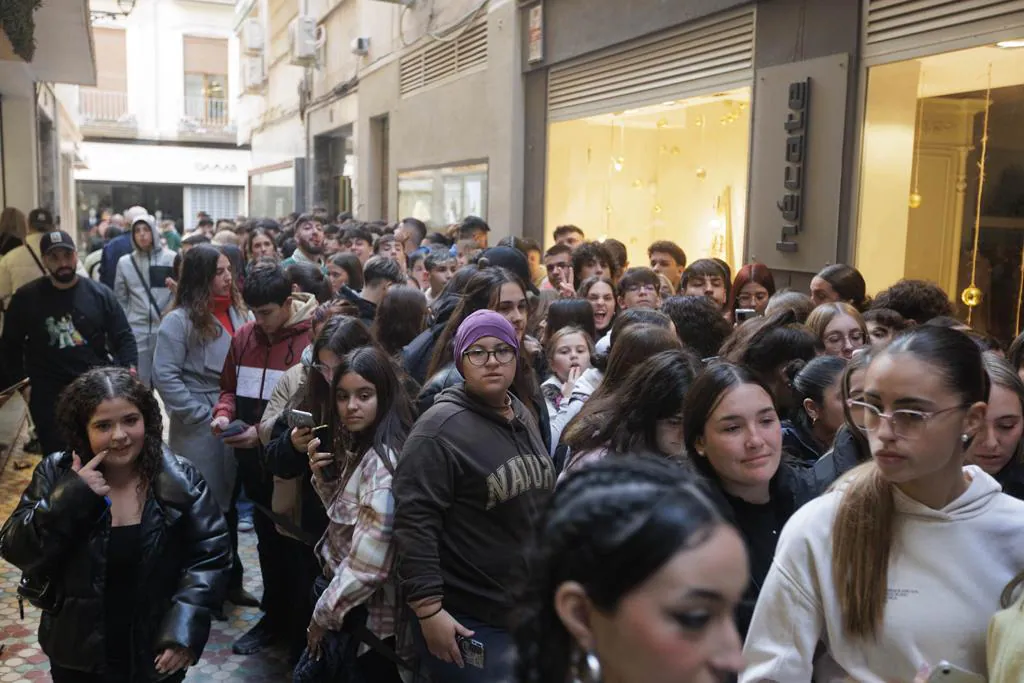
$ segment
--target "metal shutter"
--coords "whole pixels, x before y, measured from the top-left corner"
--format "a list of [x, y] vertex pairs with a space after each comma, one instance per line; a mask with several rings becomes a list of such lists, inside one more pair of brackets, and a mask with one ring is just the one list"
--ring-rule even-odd
[[865, 0], [865, 12], [864, 57], [868, 58], [951, 41], [982, 35], [987, 33], [1024, 28], [1024, 0]]
[[738, 84], [750, 83], [753, 77], [754, 9], [748, 8], [634, 42], [626, 49], [618, 48], [550, 70], [548, 99], [550, 120], [565, 120], [709, 92]]
[[399, 67], [400, 95], [405, 96], [413, 94], [427, 87], [467, 72], [486, 68], [488, 52], [487, 37], [487, 22], [485, 16], [467, 29], [465, 33], [452, 42], [434, 42], [402, 58]]
[[186, 227], [193, 227], [195, 223], [195, 216], [200, 211], [204, 211], [209, 214], [214, 221], [222, 218], [234, 220], [242, 209], [242, 188], [217, 186], [184, 186], [184, 218]]

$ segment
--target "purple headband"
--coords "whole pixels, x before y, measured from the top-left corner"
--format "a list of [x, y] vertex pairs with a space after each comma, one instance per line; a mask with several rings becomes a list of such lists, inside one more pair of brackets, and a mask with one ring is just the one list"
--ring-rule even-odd
[[485, 309], [477, 311], [469, 315], [460, 325], [453, 340], [453, 353], [457, 369], [461, 372], [462, 368], [463, 353], [473, 344], [485, 337], [494, 337], [506, 343], [518, 352], [519, 348], [519, 342], [514, 328], [504, 317], [493, 311]]

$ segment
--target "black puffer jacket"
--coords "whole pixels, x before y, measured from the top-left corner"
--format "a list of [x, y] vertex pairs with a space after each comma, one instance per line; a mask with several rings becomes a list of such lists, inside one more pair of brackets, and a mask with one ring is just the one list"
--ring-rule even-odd
[[[133, 629], [131, 681], [139, 682], [157, 681], [153, 660], [168, 645], [186, 646], [198, 660], [209, 637], [211, 611], [222, 606], [232, 552], [225, 521], [203, 478], [191, 463], [164, 450], [160, 469], [151, 485], [142, 512], [138, 582]], [[16, 509], [0, 531], [0, 555], [23, 571], [53, 581], [64, 600], [56, 614], [43, 614], [39, 630], [39, 644], [54, 664], [78, 671], [103, 673], [107, 651], [104, 632], [107, 545], [112, 522], [105, 499], [95, 494], [71, 468], [71, 455], [59, 452], [45, 458], [38, 466]]]

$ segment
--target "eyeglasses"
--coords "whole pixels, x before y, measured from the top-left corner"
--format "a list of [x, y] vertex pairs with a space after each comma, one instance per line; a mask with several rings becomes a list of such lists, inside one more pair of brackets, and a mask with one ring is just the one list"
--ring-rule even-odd
[[546, 271], [550, 272], [561, 269], [562, 270], [571, 269], [572, 265], [569, 263], [553, 263], [551, 264], [546, 264]]
[[769, 298], [768, 293], [761, 292], [754, 294], [740, 294], [737, 299], [742, 306], [748, 306], [754, 303], [761, 303], [765, 301]]
[[645, 293], [656, 294], [660, 291], [658, 285], [645, 284], [641, 285], [636, 283], [635, 285], [631, 285], [625, 288], [625, 291], [629, 293], [639, 293], [641, 292]]
[[927, 423], [933, 418], [941, 414], [966, 408], [962, 404], [931, 412], [903, 409], [895, 410], [890, 413], [884, 413], [875, 406], [861, 401], [850, 400], [846, 403], [849, 407], [852, 421], [862, 431], [868, 433], [877, 431], [881, 425], [883, 419], [888, 422], [895, 436], [906, 439], [913, 439], [919, 437], [923, 432]]
[[848, 341], [852, 345], [860, 345], [864, 343], [865, 339], [863, 332], [859, 330], [854, 330], [848, 335], [844, 335], [840, 332], [831, 333], [824, 338], [824, 342], [829, 345], [841, 345], [844, 341]]
[[490, 351], [480, 348], [472, 348], [463, 352], [463, 357], [469, 361], [471, 365], [478, 367], [482, 367], [486, 365], [492, 356], [499, 365], [506, 365], [514, 360], [517, 352], [511, 347], [507, 346], [503, 346]]

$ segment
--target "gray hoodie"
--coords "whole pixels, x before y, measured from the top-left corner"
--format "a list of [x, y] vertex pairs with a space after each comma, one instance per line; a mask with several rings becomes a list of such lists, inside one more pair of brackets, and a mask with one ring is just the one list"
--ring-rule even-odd
[[[153, 246], [149, 252], [139, 249], [132, 237], [133, 251], [121, 257], [118, 261], [114, 288], [115, 296], [125, 311], [129, 323], [136, 337], [155, 335], [162, 315], [172, 301], [172, 293], [165, 285], [165, 278], [170, 276], [176, 252], [162, 247], [161, 238], [152, 215], [139, 216], [131, 228], [141, 222], [147, 225], [153, 237]], [[146, 290], [147, 285], [156, 304], [155, 308]]]

